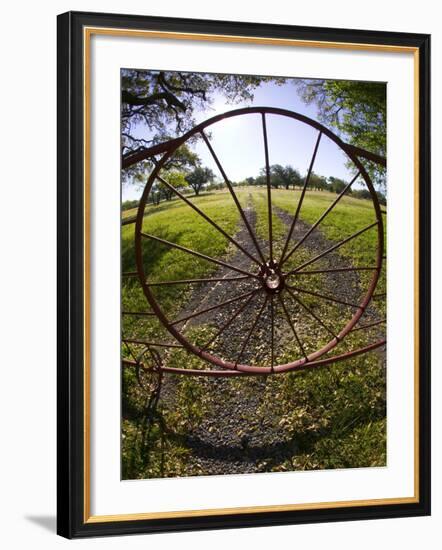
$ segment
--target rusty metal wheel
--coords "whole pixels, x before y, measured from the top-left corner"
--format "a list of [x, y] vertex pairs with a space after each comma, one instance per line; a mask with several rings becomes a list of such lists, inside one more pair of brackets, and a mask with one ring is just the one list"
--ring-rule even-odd
[[[372, 182], [360, 157], [382, 164], [384, 160], [347, 144], [322, 125], [298, 113], [275, 108], [258, 107], [235, 110], [212, 118], [198, 125], [186, 134], [170, 143], [149, 177], [140, 202], [135, 227], [135, 245], [138, 277], [152, 312], [180, 346], [212, 365], [205, 373], [226, 375], [279, 373], [331, 362], [369, 350], [384, 344], [384, 339], [333, 357], [325, 355], [344, 340], [356, 327], [373, 297], [384, 259], [384, 228], [381, 208]], [[210, 138], [209, 131], [228, 118], [258, 116], [262, 130], [263, 151], [256, 153], [263, 155], [266, 169], [267, 236], [258, 235], [244, 206], [238, 196], [238, 189], [233, 186]], [[297, 201], [293, 201], [293, 209], [284, 239], [276, 240], [274, 233], [274, 217], [276, 207], [271, 199], [274, 192], [270, 183], [270, 169], [267, 121], [269, 117], [285, 117], [309, 126], [317, 132], [316, 141], [305, 180]], [[164, 166], [182, 144], [197, 139], [204, 143], [220, 174], [237, 210], [242, 229], [247, 235], [248, 244], [227, 232], [220, 223], [214, 220], [188, 196], [168, 182], [164, 174]], [[143, 230], [149, 197], [155, 181], [160, 182], [225, 238], [237, 253], [233, 258], [213, 257]], [[316, 156], [323, 136], [329, 139], [341, 150], [356, 169], [356, 175], [328, 206], [315, 222], [305, 228], [300, 218], [300, 212], [307, 192]], [[301, 253], [319, 226], [334, 209], [357, 180], [363, 182], [370, 193], [374, 221], [306, 259]], [[168, 249], [175, 249], [215, 266], [219, 271], [206, 278], [163, 281], [149, 281], [147, 261], [143, 254], [144, 241], [153, 241]], [[219, 303], [170, 319], [164, 306], [155, 294], [155, 286], [179, 285], [184, 289], [213, 284], [225, 285], [225, 298]], [[313, 289], [302, 284], [310, 277], [364, 271], [371, 274], [357, 303], [349, 303], [333, 293], [324, 294], [321, 289]], [[346, 265], [329, 267], [323, 263], [343, 247], [370, 230], [377, 231], [376, 247], [371, 265], [354, 267]], [[198, 343], [186, 329], [192, 320], [218, 312], [225, 308], [229, 308], [229, 316], [218, 328], [207, 343]], [[301, 309], [304, 315], [328, 336], [316, 349], [312, 349], [300, 336], [293, 310], [295, 306]], [[339, 304], [346, 308], [338, 327], [329, 325], [306, 301], [311, 297], [332, 304]], [[264, 341], [269, 353], [265, 364], [243, 360], [260, 323], [259, 340]], [[215, 353], [210, 345], [235, 326], [241, 334], [241, 344], [222, 353]], [[275, 330], [282, 322], [290, 334], [290, 353], [279, 349]], [[240, 320], [246, 309], [249, 313], [247, 326], [241, 325]], [[189, 370], [184, 367], [168, 369], [173, 372], [185, 372]]]

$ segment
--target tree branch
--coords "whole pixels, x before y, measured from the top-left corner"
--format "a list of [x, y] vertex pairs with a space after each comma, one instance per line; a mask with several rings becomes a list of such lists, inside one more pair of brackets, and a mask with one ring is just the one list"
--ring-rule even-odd
[[177, 107], [183, 111], [186, 110], [185, 106], [176, 96], [171, 93], [167, 91], [153, 94], [148, 97], [142, 97], [136, 96], [125, 90], [122, 90], [122, 102], [132, 106], [147, 106], [152, 105], [156, 103], [161, 100], [165, 100], [169, 106], [173, 106]]

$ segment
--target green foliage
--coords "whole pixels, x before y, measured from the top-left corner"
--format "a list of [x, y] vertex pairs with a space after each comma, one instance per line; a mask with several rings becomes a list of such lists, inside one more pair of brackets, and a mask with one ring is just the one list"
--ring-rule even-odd
[[[342, 192], [347, 185], [349, 183], [339, 178], [334, 177], [330, 177], [328, 178], [329, 184], [329, 189], [330, 191], [338, 194]], [[347, 194], [351, 194], [353, 190], [349, 189], [348, 188]]]
[[327, 179], [324, 177], [317, 174], [313, 171], [312, 171], [309, 179], [308, 186], [310, 189], [321, 190], [327, 190], [328, 188]]
[[[291, 186], [300, 186], [303, 181], [301, 176], [298, 170], [289, 165], [283, 166], [278, 164], [274, 164], [269, 166], [270, 185], [275, 188], [283, 187], [287, 189]], [[266, 185], [267, 181], [267, 174], [266, 167], [263, 167], [260, 171], [258, 178], [249, 177], [245, 179], [249, 185]]]
[[122, 201], [121, 209], [123, 212], [129, 210], [134, 209], [138, 207], [139, 201], [137, 200], [127, 200], [123, 202]]
[[[198, 155], [190, 149], [187, 144], [183, 144], [169, 157], [167, 159], [163, 165], [163, 169], [167, 171], [177, 170], [186, 172], [198, 165], [200, 161]], [[130, 183], [134, 185], [144, 185], [155, 165], [152, 160], [145, 160], [122, 170], [122, 179], [124, 183]], [[169, 138], [164, 137], [164, 141]]]
[[[181, 191], [186, 188], [187, 182], [185, 178], [186, 174], [182, 171], [172, 170], [163, 172], [161, 177], [172, 186], [179, 191]], [[176, 193], [167, 185], [160, 181], [156, 186], [155, 192], [157, 192], [160, 196], [164, 196], [165, 199], [169, 201], [176, 196]]]
[[[386, 156], [386, 83], [373, 82], [338, 80], [303, 79], [296, 81], [296, 87], [301, 98], [308, 104], [315, 104], [318, 109], [319, 118], [322, 122], [342, 135], [344, 139], [352, 144], [382, 156]], [[366, 167], [376, 184], [380, 186], [385, 186], [385, 169], [366, 162]]]
[[200, 192], [204, 185], [210, 183], [214, 180], [215, 176], [213, 172], [210, 168], [198, 166], [192, 171], [185, 176], [185, 180], [192, 188], [197, 196], [198, 196]]

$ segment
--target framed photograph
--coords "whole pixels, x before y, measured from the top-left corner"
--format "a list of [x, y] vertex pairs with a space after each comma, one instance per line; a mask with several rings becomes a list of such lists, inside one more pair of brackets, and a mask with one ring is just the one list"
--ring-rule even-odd
[[58, 16], [58, 533], [66, 538], [424, 515], [430, 514], [430, 39], [429, 35], [71, 12]]

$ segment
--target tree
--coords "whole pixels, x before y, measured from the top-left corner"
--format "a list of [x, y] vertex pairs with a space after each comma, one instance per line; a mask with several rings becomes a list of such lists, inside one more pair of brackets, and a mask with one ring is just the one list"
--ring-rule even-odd
[[[195, 167], [199, 164], [200, 161], [198, 155], [192, 151], [190, 149], [186, 144], [182, 144], [171, 157], [167, 159], [162, 168], [165, 170], [171, 170], [175, 169], [185, 171]], [[142, 161], [122, 171], [123, 182], [129, 182], [136, 184], [144, 184], [149, 174], [157, 163], [158, 161], [155, 156], [149, 160]]]
[[[271, 165], [269, 168], [269, 178], [271, 187], [278, 188], [280, 183], [280, 181], [276, 173], [275, 172], [275, 166], [278, 166], [276, 165]], [[264, 167], [260, 169], [260, 171], [259, 175], [257, 179], [260, 183], [259, 182], [260, 186], [262, 184], [267, 185], [267, 169], [268, 168]]]
[[198, 196], [204, 184], [210, 183], [214, 180], [215, 176], [211, 169], [206, 167], [197, 166], [194, 170], [185, 176], [185, 179], [192, 188], [197, 196]]
[[[329, 189], [330, 191], [338, 194], [342, 192], [347, 185], [349, 183], [341, 179], [331, 176], [328, 178], [329, 184]], [[347, 194], [349, 194], [353, 191], [350, 189], [348, 189]]]
[[[186, 187], [187, 183], [185, 177], [185, 173], [174, 170], [162, 173], [162, 178], [166, 181], [176, 189], [179, 190]], [[158, 186], [160, 193], [164, 196], [166, 200], [170, 201], [176, 195], [172, 189], [163, 183], [161, 181]]]
[[[358, 189], [353, 191], [353, 196], [360, 199], [372, 200], [371, 192], [367, 189]], [[376, 194], [381, 205], [385, 205], [387, 204], [385, 195], [382, 193], [376, 190]]]
[[222, 95], [228, 103], [234, 104], [239, 102], [252, 100], [254, 91], [262, 82], [271, 81], [282, 84], [285, 80], [281, 78], [239, 75], [194, 73], [163, 71], [145, 71], [133, 69], [121, 69], [121, 86], [122, 156], [126, 155], [183, 134], [195, 125], [194, 112], [205, 110], [213, 103], [215, 95]]
[[[382, 156], [386, 156], [386, 87], [385, 83], [356, 81], [303, 79], [296, 83], [297, 91], [306, 104], [315, 103], [318, 108], [320, 120], [326, 125], [336, 130], [347, 142]], [[364, 165], [375, 183], [380, 186], [385, 186], [385, 169], [368, 161], [363, 160]]]
[[129, 210], [135, 208], [137, 208], [139, 204], [139, 200], [135, 200], [127, 200], [123, 202], [122, 201], [121, 210], [124, 211]]
[[284, 167], [280, 165], [273, 165], [272, 168], [275, 176], [287, 190], [292, 185], [294, 189], [296, 185], [302, 185], [302, 179], [300, 174], [298, 170], [289, 165], [287, 165]]
[[[294, 187], [302, 181], [302, 179], [298, 171], [291, 166], [284, 166], [277, 164], [269, 166], [270, 178], [270, 185], [275, 188], [279, 188], [279, 186], [284, 186], [287, 190], [291, 184]], [[260, 171], [259, 176], [255, 180], [255, 184], [260, 185], [267, 185], [267, 171], [265, 166]]]
[[327, 190], [328, 188], [327, 182], [326, 178], [317, 174], [313, 171], [312, 171], [310, 175], [308, 186], [312, 189], [321, 190]]

